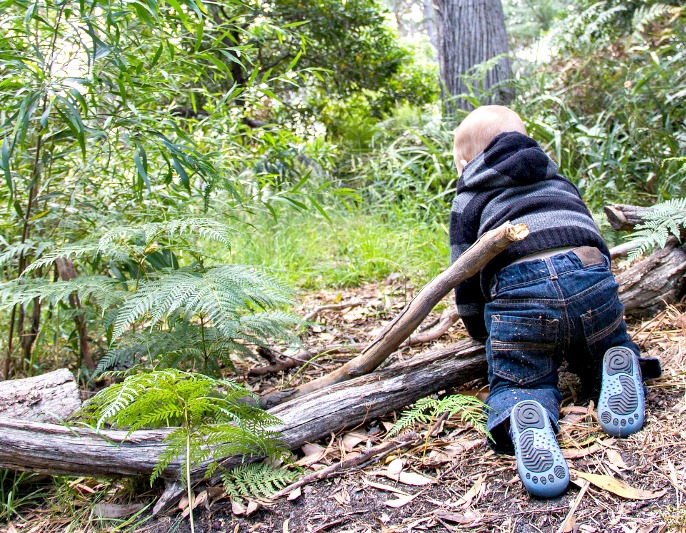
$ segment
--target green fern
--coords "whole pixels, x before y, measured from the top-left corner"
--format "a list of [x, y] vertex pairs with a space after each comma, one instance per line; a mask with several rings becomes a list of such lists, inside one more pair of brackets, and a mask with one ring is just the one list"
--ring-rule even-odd
[[686, 198], [682, 198], [664, 202], [656, 205], [642, 217], [644, 221], [631, 236], [632, 241], [639, 242], [639, 246], [630, 252], [629, 256], [632, 260], [657, 247], [661, 248], [665, 246], [668, 238], [672, 235], [681, 240], [683, 231], [686, 227]]
[[67, 303], [70, 294], [77, 293], [83, 301], [90, 299], [95, 300], [100, 307], [105, 309], [119, 305], [126, 300], [127, 294], [118, 280], [105, 276], [82, 276], [68, 281], [62, 281], [50, 282], [44, 279], [36, 280], [28, 278], [23, 278], [0, 284], [0, 309], [6, 309], [16, 305], [26, 305], [38, 297], [43, 302], [55, 304], [59, 302]]
[[388, 436], [392, 436], [419, 423], [431, 425], [438, 415], [447, 412], [449, 418], [459, 414], [462, 422], [470, 424], [481, 431], [487, 433], [485, 424], [486, 418], [484, 411], [485, 404], [473, 396], [455, 394], [438, 399], [428, 397], [422, 398], [415, 403], [414, 407], [404, 412], [389, 431]]
[[[279, 419], [246, 401], [255, 398], [247, 389], [231, 381], [214, 379], [203, 375], [168, 369], [129, 376], [122, 382], [102, 390], [85, 404], [79, 415], [99, 430], [106, 424], [127, 429], [131, 432], [144, 427], [176, 427], [164, 440], [165, 446], [151, 475], [151, 482], [161, 475], [176, 459], [181, 458], [181, 466], [190, 501], [192, 491], [190, 474], [193, 467], [207, 462], [206, 475], [211, 475], [218, 466], [216, 459], [230, 455], [251, 455], [275, 457], [284, 451], [278, 433], [271, 428], [281, 423]], [[191, 530], [193, 525], [191, 514]]]
[[[266, 309], [292, 303], [288, 289], [270, 276], [248, 267], [232, 265], [212, 268], [204, 272], [193, 267], [169, 271], [157, 279], [141, 283], [138, 290], [121, 308], [114, 326], [113, 339], [119, 338], [129, 326], [147, 316], [151, 327], [155, 325], [165, 316], [180, 310], [187, 316], [197, 316], [221, 329], [225, 328], [230, 335], [236, 332], [236, 322], [246, 310]], [[278, 325], [287, 321], [284, 314], [275, 317], [273, 331], [278, 331]], [[261, 321], [255, 320], [255, 326], [264, 323], [266, 328], [267, 320]]]
[[285, 487], [296, 481], [299, 477], [299, 472], [282, 467], [276, 467], [269, 463], [262, 462], [241, 465], [222, 474], [223, 486], [227, 495], [231, 497], [245, 497], [268, 498]]
[[116, 261], [127, 261], [132, 259], [139, 262], [146, 259], [161, 247], [167, 247], [172, 241], [176, 250], [185, 250], [201, 256], [201, 251], [184, 237], [197, 236], [223, 244], [229, 248], [230, 242], [227, 225], [208, 218], [192, 217], [163, 222], [154, 222], [115, 227], [107, 231], [97, 239], [87, 239], [66, 245], [44, 254], [30, 265], [24, 272], [26, 274], [34, 270], [54, 264], [59, 258], [75, 258], [100, 256]]

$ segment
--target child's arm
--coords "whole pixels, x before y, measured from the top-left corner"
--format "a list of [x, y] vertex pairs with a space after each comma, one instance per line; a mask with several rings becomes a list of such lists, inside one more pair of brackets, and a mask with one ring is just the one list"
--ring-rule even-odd
[[485, 324], [484, 315], [484, 309], [485, 303], [481, 294], [478, 275], [467, 280], [456, 287], [455, 292], [457, 308], [459, 315], [462, 320], [469, 335], [476, 340], [485, 340], [488, 335]]

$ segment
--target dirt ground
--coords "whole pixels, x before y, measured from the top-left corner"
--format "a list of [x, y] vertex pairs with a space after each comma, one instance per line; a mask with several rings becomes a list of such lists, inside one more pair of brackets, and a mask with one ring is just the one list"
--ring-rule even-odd
[[[331, 532], [441, 532], [464, 531], [487, 532], [584, 532], [651, 533], [686, 530], [686, 358], [686, 317], [683, 306], [671, 306], [651, 320], [629, 322], [633, 336], [646, 354], [660, 358], [664, 376], [648, 384], [645, 429], [626, 439], [612, 439], [599, 430], [593, 403], [575, 403], [576, 383], [573, 375], [562, 373], [563, 405], [559, 440], [572, 472], [572, 484], [563, 496], [545, 501], [530, 497], [519, 480], [513, 457], [495, 454], [486, 444], [483, 433], [452, 419], [438, 426], [434, 436], [414, 447], [406, 448], [362, 468], [353, 468], [307, 486], [277, 501], [233, 500], [216, 492], [194, 510], [197, 531], [312, 533]], [[354, 308], [321, 310], [302, 339], [307, 348], [337, 344], [362, 343], [372, 339], [412, 296], [414, 289], [399, 278], [382, 283], [348, 290], [303, 295], [299, 311], [304, 315], [323, 305], [359, 302]], [[345, 430], [296, 451], [295, 458], [307, 474], [360, 453], [380, 443], [400, 413], [390, 413], [386, 418]], [[350, 353], [321, 356], [305, 367], [249, 379], [249, 384], [257, 393], [320, 376], [354, 356]], [[154, 532], [189, 531], [188, 520], [179, 510], [139, 524], [134, 530]], [[466, 336], [459, 322], [434, 342], [403, 349], [387, 362], [393, 364], [412, 355], [456, 342]], [[486, 382], [476, 382], [461, 391], [445, 391], [484, 395]], [[14, 523], [14, 531], [31, 531], [28, 524]], [[441, 306], [425, 322], [437, 322]], [[413, 429], [423, 435], [429, 427], [420, 425]]]

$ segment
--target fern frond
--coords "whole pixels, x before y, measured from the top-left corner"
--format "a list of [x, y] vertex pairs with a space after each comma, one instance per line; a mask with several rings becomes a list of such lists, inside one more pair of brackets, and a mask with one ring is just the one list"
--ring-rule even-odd
[[633, 34], [634, 38], [639, 37], [645, 30], [646, 26], [654, 22], [667, 15], [677, 15], [683, 11], [683, 9], [678, 7], [659, 3], [656, 3], [651, 5], [639, 7], [633, 14], [632, 21]]
[[656, 205], [649, 211], [643, 215], [643, 222], [631, 236], [631, 240], [641, 244], [629, 253], [629, 259], [633, 260], [656, 247], [661, 248], [665, 246], [668, 238], [672, 235], [681, 240], [682, 231], [686, 228], [686, 197], [667, 201]]
[[455, 394], [438, 399], [427, 397], [418, 400], [412, 408], [404, 412], [388, 433], [389, 437], [409, 428], [418, 423], [429, 424], [440, 414], [448, 412], [449, 419], [459, 413], [461, 422], [467, 422], [485, 433], [485, 419], [484, 410], [485, 404], [473, 396]]
[[[191, 268], [180, 269], [168, 272], [155, 280], [142, 282], [137, 292], [122, 306], [114, 326], [113, 339], [118, 339], [129, 326], [149, 315], [151, 327], [158, 323], [163, 317], [179, 310], [189, 317], [202, 316], [206, 322], [219, 328], [226, 327], [245, 313], [257, 309], [268, 309], [291, 303], [290, 291], [282, 284], [264, 273], [247, 267], [230, 265], [212, 268], [203, 273]], [[273, 319], [270, 324], [277, 324]]]
[[273, 494], [298, 480], [299, 472], [282, 467], [275, 467], [268, 463], [251, 463], [236, 467], [222, 474], [223, 483], [226, 494], [233, 497], [249, 497], [268, 498]]
[[71, 280], [51, 282], [46, 280], [36, 280], [20, 278], [0, 284], [0, 308], [7, 308], [16, 305], [26, 305], [37, 297], [42, 301], [55, 304], [59, 302], [67, 303], [70, 294], [77, 293], [82, 300], [93, 299], [103, 308], [114, 306], [124, 301], [127, 293], [121, 289], [122, 285], [118, 280], [104, 276], [82, 276]]

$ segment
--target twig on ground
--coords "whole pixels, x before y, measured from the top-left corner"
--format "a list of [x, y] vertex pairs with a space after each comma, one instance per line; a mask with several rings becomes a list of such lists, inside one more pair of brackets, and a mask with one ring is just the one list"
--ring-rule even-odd
[[271, 498], [275, 500], [284, 496], [296, 489], [313, 482], [328, 478], [336, 473], [358, 466], [364, 463], [369, 464], [370, 459], [374, 458], [383, 454], [386, 455], [398, 449], [414, 445], [421, 441], [421, 437], [415, 433], [407, 433], [391, 441], [384, 442], [367, 450], [359, 455], [331, 465], [330, 466], [307, 475], [273, 495]]
[[353, 301], [336, 304], [329, 304], [320, 306], [316, 308], [306, 315], [305, 314], [304, 320], [307, 322], [312, 320], [319, 314], [324, 311], [329, 310], [339, 310], [357, 307], [363, 305], [364, 302], [357, 300], [353, 300]]
[[[355, 343], [351, 344], [333, 344], [313, 349], [303, 350], [294, 355], [280, 354], [270, 349], [271, 354], [277, 353], [280, 358], [276, 361], [269, 361], [274, 364], [252, 368], [248, 372], [248, 376], [262, 376], [294, 368], [302, 364], [313, 364], [311, 360], [325, 354], [350, 353], [360, 353], [368, 347], [370, 343]], [[436, 340], [446, 333], [459, 318], [457, 310], [453, 308], [444, 311], [434, 328], [426, 330], [420, 334], [412, 336], [400, 346], [404, 347], [427, 343]]]

